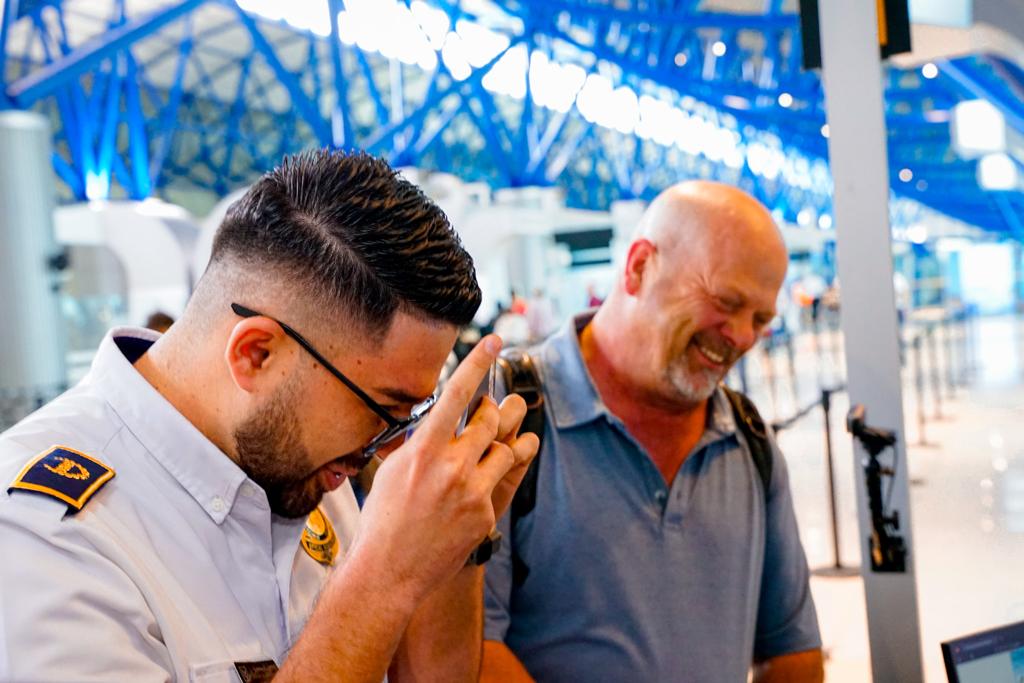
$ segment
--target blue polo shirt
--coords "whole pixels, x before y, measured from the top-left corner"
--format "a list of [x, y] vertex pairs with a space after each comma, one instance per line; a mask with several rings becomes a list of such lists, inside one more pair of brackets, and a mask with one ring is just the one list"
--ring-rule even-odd
[[[644, 449], [599, 398], [581, 355], [577, 334], [590, 319], [584, 314], [534, 351], [545, 390], [546, 427], [538, 475], [536, 507], [510, 530], [508, 515], [498, 525], [509, 540], [487, 565], [485, 638], [505, 642], [538, 681], [642, 681], [712, 683], [745, 682], [751, 661], [821, 647], [804, 552], [799, 539], [785, 463], [773, 441], [774, 465], [768, 497], [722, 390], [712, 396], [706, 430], [669, 487]], [[530, 571], [520, 586], [513, 586], [511, 545]]]

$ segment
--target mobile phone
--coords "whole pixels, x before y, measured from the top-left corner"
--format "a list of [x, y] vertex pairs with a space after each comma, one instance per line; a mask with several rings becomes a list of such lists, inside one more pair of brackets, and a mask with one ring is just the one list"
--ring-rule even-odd
[[491, 364], [491, 366], [487, 374], [476, 390], [468, 405], [467, 409], [460, 421], [457, 433], [461, 433], [468, 422], [480, 407], [485, 396], [489, 396], [494, 397], [497, 368], [497, 362]]

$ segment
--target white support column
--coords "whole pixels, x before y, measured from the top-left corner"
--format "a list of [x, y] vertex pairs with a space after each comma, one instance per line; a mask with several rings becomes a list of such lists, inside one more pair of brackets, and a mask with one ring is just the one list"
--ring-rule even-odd
[[834, 207], [837, 230], [837, 261], [842, 290], [841, 322], [846, 344], [848, 386], [851, 404], [865, 404], [868, 424], [897, 431], [897, 475], [892, 482], [891, 509], [899, 513], [900, 530], [908, 548], [906, 573], [879, 573], [872, 571], [868, 541], [871, 520], [862, 464], [865, 453], [858, 443], [855, 447], [856, 490], [873, 680], [880, 682], [918, 683], [923, 680], [907, 472], [897, 323], [892, 276], [887, 145], [875, 1], [819, 0], [824, 81], [830, 133], [830, 159], [835, 188]]

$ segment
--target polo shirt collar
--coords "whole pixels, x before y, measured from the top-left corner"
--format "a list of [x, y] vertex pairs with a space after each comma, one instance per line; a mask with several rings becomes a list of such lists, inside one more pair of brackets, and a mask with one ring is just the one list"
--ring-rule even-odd
[[737, 433], [738, 427], [731, 404], [721, 385], [715, 391], [709, 399], [705, 428], [696, 448], [703, 447], [724, 439], [731, 437]]
[[595, 311], [588, 311], [574, 317], [541, 347], [542, 370], [546, 396], [551, 405], [556, 425], [562, 429], [571, 428], [585, 424], [609, 413], [595, 386], [583, 359], [578, 336], [594, 316]]
[[[541, 370], [547, 399], [550, 403], [556, 425], [561, 429], [573, 428], [611, 414], [601, 398], [585, 364], [579, 341], [579, 335], [597, 311], [591, 310], [575, 316], [541, 347], [542, 366]], [[737, 433], [735, 417], [724, 391], [719, 386], [709, 399], [706, 427], [700, 444], [709, 444]]]
[[136, 328], [114, 328], [102, 341], [91, 368], [89, 376], [97, 391], [118, 415], [126, 427], [153, 456], [181, 485], [218, 525], [224, 521], [233, 507], [239, 487], [248, 477], [233, 461], [194, 426], [135, 369], [133, 363], [161, 336], [153, 331]]

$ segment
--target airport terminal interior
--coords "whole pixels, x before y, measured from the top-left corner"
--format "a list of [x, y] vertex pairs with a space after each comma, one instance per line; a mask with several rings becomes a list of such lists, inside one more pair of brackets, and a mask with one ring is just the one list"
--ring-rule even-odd
[[[287, 155], [323, 146], [383, 156], [444, 210], [474, 261], [484, 300], [473, 324], [459, 335], [459, 356], [489, 330], [516, 347], [538, 342], [608, 296], [644, 209], [660, 191], [680, 181], [702, 178], [742, 188], [766, 207], [785, 238], [790, 260], [774, 319], [757, 345], [732, 368], [724, 382], [754, 400], [785, 455], [823, 641], [826, 681], [1024, 681], [1024, 635], [997, 655], [1008, 679], [947, 668], [942, 643], [1024, 621], [1024, 67], [1024, 2], [1009, 0], [513, 0], [3, 0], [0, 37], [0, 432], [85, 377], [100, 342], [113, 326], [171, 326], [207, 265], [216, 229], [232, 203]], [[878, 529], [905, 540], [905, 563], [882, 569], [871, 553]], [[874, 450], [849, 430], [856, 405], [864, 407], [863, 423], [890, 432], [896, 442]], [[881, 462], [881, 507], [900, 516], [895, 524], [872, 517], [871, 464]]]

